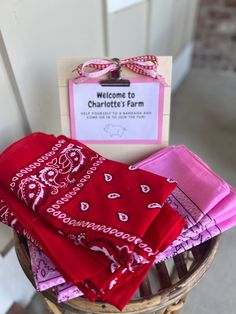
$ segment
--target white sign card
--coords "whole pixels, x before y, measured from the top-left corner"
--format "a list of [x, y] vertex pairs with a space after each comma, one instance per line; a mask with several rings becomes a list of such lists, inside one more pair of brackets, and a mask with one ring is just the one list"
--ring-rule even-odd
[[71, 137], [85, 143], [161, 143], [162, 134], [164, 91], [164, 86], [157, 80], [150, 78], [130, 78], [130, 87], [122, 86], [115, 86], [109, 87], [100, 85], [98, 81], [93, 79], [88, 79], [81, 82], [77, 82], [73, 79], [69, 80], [70, 115], [71, 127]]

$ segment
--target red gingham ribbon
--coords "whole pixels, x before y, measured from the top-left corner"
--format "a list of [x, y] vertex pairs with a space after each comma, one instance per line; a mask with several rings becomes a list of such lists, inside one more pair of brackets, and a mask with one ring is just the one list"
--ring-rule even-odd
[[[158, 63], [158, 58], [153, 55], [146, 55], [144, 56], [139, 56], [130, 58], [116, 59], [106, 60], [108, 59], [94, 59], [84, 62], [86, 63], [81, 64], [75, 69], [80, 77], [97, 78], [115, 70], [117, 70], [121, 67], [125, 67], [134, 72], [140, 75], [151, 77], [160, 81], [163, 85], [167, 86], [165, 80], [162, 76], [157, 73]], [[93, 71], [87, 71], [88, 67], [94, 69]]]

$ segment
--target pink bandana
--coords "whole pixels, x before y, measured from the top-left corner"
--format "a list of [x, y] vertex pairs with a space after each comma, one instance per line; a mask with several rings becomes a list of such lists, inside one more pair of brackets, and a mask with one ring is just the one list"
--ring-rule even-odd
[[178, 185], [169, 197], [167, 201], [185, 220], [187, 224], [181, 234], [171, 245], [171, 246], [157, 256], [156, 262], [158, 262], [174, 256], [204, 242], [236, 225], [235, 213], [236, 203], [236, 190], [228, 185], [225, 181], [219, 177], [196, 155], [183, 146], [170, 146], [156, 153], [137, 165], [140, 168], [154, 173], [171, 177], [177, 181]]

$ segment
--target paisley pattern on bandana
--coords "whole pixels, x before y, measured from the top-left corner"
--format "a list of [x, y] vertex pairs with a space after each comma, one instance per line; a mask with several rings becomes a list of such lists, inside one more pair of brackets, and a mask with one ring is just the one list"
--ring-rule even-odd
[[[15, 174], [11, 181], [10, 186], [11, 190], [16, 193], [18, 197], [34, 210], [44, 203], [49, 194], [54, 195], [58, 194], [61, 190], [65, 190], [70, 186], [74, 185], [78, 180], [77, 178], [78, 174], [82, 174], [84, 170], [89, 163], [93, 162], [93, 165], [82, 180], [83, 184], [87, 181], [101, 163], [99, 162], [94, 162], [93, 159], [98, 159], [99, 155], [95, 153], [91, 157], [85, 149], [80, 146], [71, 143], [67, 143], [66, 140], [59, 140], [52, 148], [52, 149], [37, 159], [37, 160], [21, 169]], [[76, 191], [70, 193], [76, 195]]]

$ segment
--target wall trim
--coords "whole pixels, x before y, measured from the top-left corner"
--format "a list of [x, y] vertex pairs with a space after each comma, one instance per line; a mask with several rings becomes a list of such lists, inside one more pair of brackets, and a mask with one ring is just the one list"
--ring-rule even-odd
[[194, 46], [194, 42], [190, 41], [177, 56], [178, 57], [174, 58], [172, 76], [172, 93], [174, 93], [178, 88], [190, 70], [191, 69], [192, 61], [193, 50]]
[[3, 57], [2, 58], [8, 78], [15, 98], [15, 100], [19, 110], [19, 113], [22, 119], [22, 128], [24, 131], [25, 135], [29, 134], [32, 132], [25, 109], [24, 105], [19, 88], [17, 83], [12, 65], [8, 54], [3, 35], [0, 29], [0, 57]]

